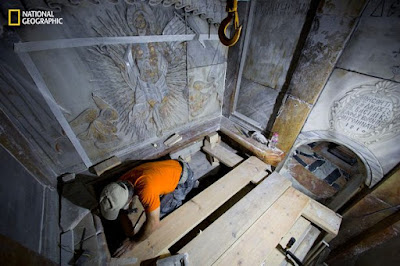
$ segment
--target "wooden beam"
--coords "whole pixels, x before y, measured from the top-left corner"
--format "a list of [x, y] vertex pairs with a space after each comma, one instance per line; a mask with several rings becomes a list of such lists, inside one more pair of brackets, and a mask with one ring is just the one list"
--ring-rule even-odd
[[251, 138], [244, 136], [242, 132], [241, 132], [236, 128], [234, 123], [228, 119], [222, 116], [221, 121], [221, 132], [238, 144], [242, 146], [253, 154], [260, 158], [264, 162], [273, 166], [277, 166], [280, 161], [284, 158], [284, 153], [277, 149], [270, 149], [264, 145]]
[[220, 145], [216, 143], [213, 149], [211, 145], [206, 144], [202, 149], [211, 156], [214, 157], [220, 161], [220, 162], [229, 167], [233, 167], [243, 161], [243, 158]]
[[319, 203], [314, 200], [312, 200], [303, 213], [303, 217], [309, 220], [328, 233], [330, 235], [329, 239], [335, 237], [338, 233], [342, 219], [341, 216], [325, 206]]
[[[310, 250], [318, 236], [320, 235], [321, 231], [317, 228], [315, 226], [311, 226], [311, 228], [310, 230], [298, 247], [295, 251], [294, 254], [303, 262], [304, 259]], [[292, 265], [288, 263], [284, 265], [290, 266]]]
[[[311, 228], [311, 223], [304, 218], [300, 216], [297, 220], [293, 226], [281, 240], [279, 243], [283, 249], [285, 248], [290, 239], [293, 237], [296, 241], [293, 246], [289, 250], [292, 252], [294, 252], [303, 240]], [[286, 257], [278, 248], [274, 248], [266, 257], [266, 265], [270, 266], [274, 266], [274, 265], [278, 266], [284, 263]]]
[[218, 219], [179, 251], [180, 254], [187, 252], [191, 262], [195, 265], [211, 265], [239, 238], [243, 235], [276, 200], [291, 186], [291, 182], [279, 174], [274, 172]]
[[234, 243], [216, 262], [215, 265], [260, 265], [265, 261], [266, 257], [277, 245], [281, 239], [290, 229], [298, 218], [299, 218], [305, 207], [309, 204], [310, 198], [291, 187], [262, 215], [259, 220]]
[[161, 221], [160, 228], [152, 234], [144, 241], [140, 243], [131, 251], [125, 254], [124, 257], [137, 257], [141, 261], [156, 257], [164, 250], [175, 243], [234, 195], [251, 181], [254, 175], [258, 175], [260, 171], [264, 171], [268, 166], [256, 157], [250, 157], [245, 161], [217, 181], [212, 185], [169, 215]]

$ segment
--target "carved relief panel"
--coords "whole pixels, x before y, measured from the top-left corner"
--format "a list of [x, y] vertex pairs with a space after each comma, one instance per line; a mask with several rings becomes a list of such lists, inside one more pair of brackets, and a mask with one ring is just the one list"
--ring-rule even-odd
[[[188, 74], [187, 59], [187, 42], [173, 41], [167, 37], [165, 42], [152, 42], [150, 37], [147, 42], [139, 43], [88, 46], [84, 47], [48, 50], [29, 53], [51, 93], [77, 138], [92, 162], [98, 162], [116, 153], [121, 155], [126, 150], [179, 129], [190, 121], [194, 123], [199, 122], [206, 117], [214, 117], [220, 114], [224, 84], [226, 64], [221, 64], [191, 69]], [[71, 32], [78, 32], [82, 36], [99, 37], [147, 36], [164, 35], [180, 35], [197, 33], [191, 26], [189, 21], [173, 7], [166, 7], [157, 4], [153, 6], [145, 1], [135, 1], [127, 3], [123, 2], [98, 4], [79, 2], [78, 8], [73, 8], [68, 5], [62, 5], [60, 16], [67, 21], [74, 22], [57, 29], [55, 35]], [[20, 34], [23, 40], [32, 41], [32, 35], [25, 28]], [[209, 57], [210, 49], [203, 49], [199, 53]], [[187, 82], [192, 82], [190, 92]]]
[[392, 82], [385, 81], [381, 81], [374, 84], [365, 84], [359, 87], [350, 90], [341, 98], [334, 101], [331, 110], [331, 115], [330, 122], [332, 130], [341, 132], [366, 144], [370, 144], [378, 141], [385, 140], [397, 135], [400, 131], [400, 85]]

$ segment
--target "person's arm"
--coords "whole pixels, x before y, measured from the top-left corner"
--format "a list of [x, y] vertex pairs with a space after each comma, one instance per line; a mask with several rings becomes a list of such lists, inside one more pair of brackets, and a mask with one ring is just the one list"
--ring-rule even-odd
[[139, 231], [137, 234], [132, 237], [128, 237], [123, 243], [121, 247], [116, 250], [114, 254], [115, 257], [120, 257], [125, 253], [128, 251], [132, 250], [136, 245], [144, 240], [149, 237], [151, 233], [155, 231], [159, 226], [160, 222], [160, 207], [151, 212], [147, 213], [146, 214], [146, 221], [143, 226]]

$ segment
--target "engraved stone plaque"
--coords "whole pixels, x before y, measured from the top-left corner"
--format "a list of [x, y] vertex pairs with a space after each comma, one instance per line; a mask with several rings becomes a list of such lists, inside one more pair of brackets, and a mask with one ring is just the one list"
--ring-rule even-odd
[[333, 102], [331, 109], [330, 125], [332, 129], [356, 139], [365, 144], [370, 144], [380, 140], [387, 140], [400, 132], [400, 112], [399, 108], [400, 96], [400, 85], [389, 81], [381, 81], [375, 84], [360, 86], [349, 91], [341, 98]]

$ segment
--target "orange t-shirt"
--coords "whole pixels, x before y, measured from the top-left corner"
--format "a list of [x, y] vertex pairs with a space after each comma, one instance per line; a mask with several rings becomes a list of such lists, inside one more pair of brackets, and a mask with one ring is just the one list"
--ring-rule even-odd
[[133, 184], [135, 192], [138, 196], [146, 212], [152, 212], [160, 206], [160, 196], [174, 191], [180, 179], [182, 168], [179, 162], [175, 160], [166, 160], [155, 162], [145, 163], [131, 170], [123, 175], [119, 180], [128, 180]]

